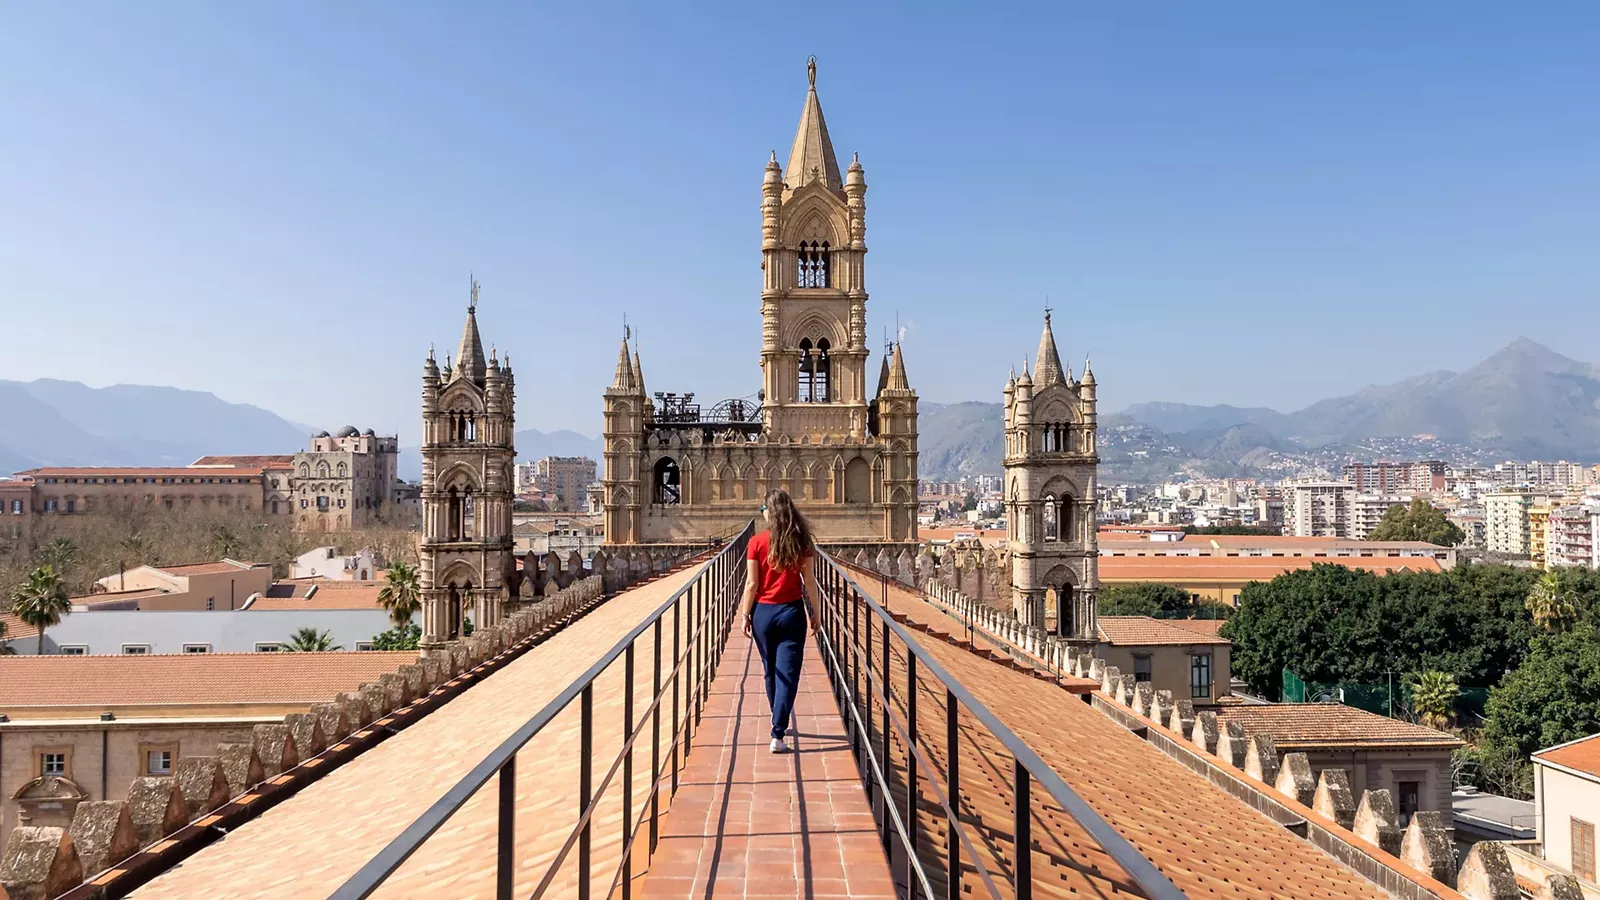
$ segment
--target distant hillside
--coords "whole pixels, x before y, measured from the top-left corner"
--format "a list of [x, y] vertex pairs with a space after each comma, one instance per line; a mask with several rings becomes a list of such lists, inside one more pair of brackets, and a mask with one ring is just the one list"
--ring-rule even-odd
[[1278, 440], [1293, 440], [1309, 447], [1349, 444], [1368, 439], [1424, 435], [1523, 458], [1566, 458], [1588, 462], [1600, 456], [1600, 367], [1575, 360], [1521, 337], [1463, 373], [1436, 371], [1386, 385], [1368, 386], [1351, 395], [1324, 400], [1287, 415], [1269, 409], [1160, 403], [1138, 403], [1124, 411], [1130, 418], [1163, 431], [1216, 431], [1235, 425], [1256, 425]]
[[[546, 433], [533, 428], [515, 431], [516, 458], [518, 462], [532, 461], [548, 456], [584, 456], [595, 460], [597, 464], [597, 477], [603, 468], [603, 442], [598, 438], [593, 438], [568, 430], [559, 430]], [[400, 452], [398, 474], [403, 480], [416, 481], [421, 478], [421, 460], [419, 447], [403, 447]]]
[[118, 385], [96, 389], [76, 382], [42, 379], [30, 382], [0, 381], [0, 475], [43, 465], [185, 465], [206, 454], [291, 453], [303, 448], [308, 429], [252, 405], [226, 402], [209, 393], [165, 387]]
[[954, 478], [958, 476], [1000, 472], [1004, 450], [1003, 433], [1003, 409], [1000, 403], [966, 402], [954, 404], [919, 404], [918, 431], [919, 471], [925, 477]]

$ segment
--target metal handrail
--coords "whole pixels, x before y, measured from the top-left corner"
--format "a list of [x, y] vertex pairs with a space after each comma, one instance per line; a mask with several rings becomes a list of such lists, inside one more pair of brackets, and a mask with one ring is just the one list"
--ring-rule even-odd
[[[838, 603], [848, 602], [846, 591], [882, 625], [885, 652], [892, 632], [906, 648], [910, 682], [914, 685], [915, 669], [924, 668], [945, 687], [947, 699], [963, 707], [999, 741], [1013, 757], [1016, 800], [1014, 890], [1018, 900], [1031, 898], [1030, 814], [1027, 800], [1030, 782], [1035, 782], [1106, 851], [1147, 896], [1161, 900], [1179, 900], [1186, 896], [1103, 818], [1001, 720], [941, 666], [904, 626], [895, 621], [881, 604], [864, 591], [844, 567], [826, 553], [818, 551], [818, 581]], [[843, 634], [845, 612], [825, 609], [826, 626], [837, 636]], [[956, 747], [949, 754], [950, 777], [949, 798], [958, 798]], [[971, 854], [971, 844], [948, 840], [951, 876], [959, 874], [958, 848], [964, 843]], [[944, 803], [944, 810], [951, 823], [959, 823], [959, 811]], [[908, 803], [915, 803], [916, 785], [913, 779], [908, 785]], [[906, 848], [908, 857], [916, 858], [914, 834]], [[914, 717], [914, 691], [906, 698]], [[860, 650], [856, 648], [856, 675], [860, 672]], [[843, 682], [844, 671], [836, 673], [836, 688]], [[869, 680], [871, 684], [870, 642], [867, 646]], [[955, 744], [955, 728], [950, 728], [948, 741]], [[915, 748], [914, 730], [906, 744]], [[892, 806], [886, 793], [885, 806]]]
[[[709, 696], [708, 684], [722, 653], [722, 640], [713, 640], [708, 625], [719, 625], [725, 633], [734, 605], [733, 596], [744, 576], [743, 555], [754, 526], [753, 521], [693, 573], [689, 580], [542, 709], [507, 738], [329, 897], [333, 900], [355, 900], [369, 896], [488, 782], [498, 774], [498, 811], [497, 898], [513, 896], [516, 754], [574, 701], [581, 698], [580, 807], [578, 821], [533, 896], [543, 894], [574, 845], [579, 848], [579, 898], [587, 898], [589, 890], [588, 863], [592, 816], [619, 766], [624, 772], [625, 791], [631, 792], [632, 749], [648, 722], [658, 734], [660, 706], [670, 687], [674, 725], [670, 733], [671, 791], [677, 791], [680, 735], [686, 756], [692, 728]], [[620, 658], [626, 662], [624, 743], [598, 791], [592, 790], [590, 757], [593, 725], [593, 682]], [[653, 628], [655, 645], [654, 697], [637, 723], [632, 722], [634, 641]], [[651, 791], [642, 804], [650, 811], [652, 850], [656, 833], [657, 797], [668, 774], [653, 751]], [[661, 669], [661, 620], [669, 610], [676, 610], [673, 632], [673, 668], [663, 676]], [[625, 793], [625, 846], [621, 867], [631, 865], [632, 839], [643, 822], [633, 823], [631, 797]], [[681, 723], [677, 722], [681, 671], [688, 662], [697, 667], [684, 698], [689, 703]], [[681, 605], [686, 597], [695, 613], [680, 652], [678, 623], [684, 620]], [[623, 896], [630, 894], [631, 878], [622, 878]]]

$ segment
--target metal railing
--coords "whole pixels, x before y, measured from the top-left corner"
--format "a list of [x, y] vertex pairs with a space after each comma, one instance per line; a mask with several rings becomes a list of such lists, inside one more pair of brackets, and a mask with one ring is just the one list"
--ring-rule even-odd
[[[912, 895], [937, 900], [934, 884], [941, 874], [946, 898], [963, 898], [963, 872], [973, 872], [990, 898], [1032, 898], [1033, 811], [1030, 797], [1035, 787], [1084, 829], [1149, 898], [1177, 900], [1186, 896], [1094, 810], [1019, 737], [951, 675], [837, 561], [820, 551], [815, 563], [820, 596], [818, 639], [835, 695], [845, 713], [846, 732], [880, 824], [882, 842], [891, 860], [904, 864], [903, 879]], [[996, 822], [974, 823], [961, 798], [961, 720], [963, 711], [1012, 756], [1011, 893], [1001, 892], [974, 842], [986, 842]], [[919, 730], [917, 700], [920, 672], [922, 691], [943, 689], [945, 714], [943, 747], [946, 764], [942, 782]], [[943, 872], [931, 874], [918, 850], [933, 851], [919, 844], [918, 801], [923, 784], [947, 823]], [[891, 649], [903, 658], [905, 681], [896, 688]], [[899, 738], [901, 765], [895, 766], [892, 740]], [[903, 791], [904, 809], [897, 806], [894, 787]]]
[[[577, 699], [580, 709], [577, 821], [530, 897], [545, 897], [570, 857], [577, 867], [577, 898], [587, 900], [591, 893], [593, 822], [613, 780], [620, 786], [622, 815], [621, 858], [610, 885], [625, 898], [631, 898], [633, 865], [642, 828], [653, 852], [657, 843], [662, 789], [671, 797], [678, 790], [680, 769], [693, 743], [745, 578], [744, 553], [753, 529], [753, 522], [698, 568], [688, 582], [492, 752], [330, 896], [339, 900], [354, 900], [371, 895], [492, 778], [497, 778], [496, 898], [503, 900], [513, 897], [515, 870], [517, 753]], [[594, 682], [620, 660], [623, 668], [622, 747], [597, 784], [594, 780]], [[652, 651], [651, 698], [641, 714], [635, 717], [635, 643], [648, 633]], [[644, 738], [650, 745], [650, 787], [637, 809], [633, 799], [634, 751]], [[664, 620], [671, 611], [670, 656], [663, 657]], [[670, 724], [665, 747], [662, 742], [663, 724]]]

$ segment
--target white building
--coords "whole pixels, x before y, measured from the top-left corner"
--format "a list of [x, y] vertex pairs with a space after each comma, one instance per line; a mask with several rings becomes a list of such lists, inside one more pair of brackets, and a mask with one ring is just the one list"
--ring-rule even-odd
[[1351, 535], [1354, 486], [1345, 482], [1323, 481], [1283, 484], [1285, 526], [1285, 534], [1294, 536], [1347, 538]]
[[296, 558], [291, 565], [291, 578], [302, 578], [318, 577], [342, 581], [366, 581], [375, 579], [378, 567], [373, 549], [365, 548], [353, 554], [341, 554], [335, 546], [325, 546], [312, 549]]
[[1564, 506], [1551, 511], [1548, 522], [1546, 544], [1546, 566], [1576, 566], [1600, 569], [1600, 501], [1583, 504]]
[[1485, 548], [1491, 552], [1516, 556], [1526, 556], [1530, 551], [1531, 544], [1529, 511], [1534, 504], [1531, 492], [1520, 490], [1490, 492], [1483, 496], [1484, 510]]
[[1583, 882], [1584, 897], [1593, 896], [1596, 883], [1596, 823], [1600, 821], [1600, 735], [1593, 735], [1540, 751], [1533, 754], [1537, 842], [1507, 844], [1513, 872], [1522, 878], [1541, 884], [1550, 873], [1570, 874]]
[[1351, 499], [1350, 533], [1349, 537], [1356, 540], [1367, 540], [1393, 505], [1409, 506], [1412, 496], [1392, 494], [1355, 494]]

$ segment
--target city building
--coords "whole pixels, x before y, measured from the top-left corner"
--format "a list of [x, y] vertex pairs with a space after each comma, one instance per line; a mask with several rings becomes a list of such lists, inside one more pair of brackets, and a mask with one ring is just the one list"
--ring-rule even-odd
[[453, 368], [449, 359], [441, 372], [430, 350], [423, 373], [423, 537], [420, 550], [423, 605], [422, 642], [432, 648], [462, 635], [467, 618], [479, 629], [499, 624], [515, 570], [512, 529], [515, 381], [508, 357], [503, 366], [493, 352], [486, 360], [475, 316], [479, 287], [473, 280], [464, 330]]
[[815, 66], [786, 168], [773, 156], [764, 170], [761, 210], [762, 307], [761, 386], [757, 401], [733, 398], [703, 411], [690, 394], [647, 393], [638, 354], [631, 354], [625, 333], [614, 379], [604, 396], [604, 514], [608, 544], [698, 541], [734, 534], [753, 517], [768, 489], [784, 487], [801, 503], [821, 541], [913, 544], [917, 539], [917, 394], [909, 386], [904, 348], [896, 344], [885, 356], [876, 391], [869, 398], [865, 276], [866, 180], [858, 159], [842, 175], [815, 89]]
[[1177, 586], [1199, 601], [1237, 606], [1239, 593], [1251, 582], [1265, 582], [1285, 573], [1308, 569], [1317, 564], [1334, 564], [1384, 575], [1400, 571], [1442, 572], [1441, 563], [1430, 557], [1411, 557], [1403, 558], [1284, 556], [1261, 557], [1152, 555], [1148, 556], [1101, 556], [1098, 561], [1099, 583], [1103, 586], [1152, 582]]
[[1528, 508], [1528, 557], [1539, 567], [1545, 566], [1547, 559], [1548, 530], [1552, 507], [1548, 505], [1548, 498], [1539, 498], [1538, 502]]
[[1366, 540], [1381, 522], [1392, 506], [1408, 506], [1412, 498], [1404, 495], [1355, 493], [1350, 499], [1350, 528], [1348, 537], [1355, 540]]
[[204, 456], [190, 464], [190, 468], [260, 468], [263, 475], [263, 493], [261, 511], [270, 515], [291, 515], [293, 508], [293, 488], [294, 454], [280, 455], [216, 455]]
[[1088, 361], [1080, 382], [1061, 363], [1047, 309], [1034, 368], [1008, 380], [1004, 390], [1005, 492], [1012, 604], [1018, 620], [1043, 628], [1048, 617], [1055, 622], [1055, 633], [1071, 640], [1092, 642], [1097, 638], [1097, 562], [1095, 508], [1098, 457], [1097, 446], [1096, 382]]
[[1125, 674], [1132, 673], [1137, 682], [1151, 681], [1153, 689], [1171, 691], [1172, 698], [1189, 700], [1197, 707], [1214, 705], [1231, 694], [1230, 642], [1223, 638], [1187, 627], [1183, 620], [1164, 620], [1141, 616], [1103, 616], [1098, 618], [1096, 656]]
[[1346, 464], [1341, 474], [1342, 480], [1352, 485], [1360, 493], [1385, 494], [1409, 491], [1422, 492], [1442, 492], [1446, 487], [1448, 464], [1437, 459], [1417, 462], [1357, 462]]
[[342, 554], [333, 546], [324, 546], [312, 549], [298, 556], [291, 564], [290, 577], [298, 579], [317, 577], [338, 581], [369, 581], [380, 577], [375, 552], [370, 548], [364, 548], [351, 554]]
[[1284, 497], [1285, 534], [1299, 536], [1336, 537], [1350, 537], [1351, 528], [1352, 500], [1356, 489], [1352, 485], [1342, 482], [1309, 481], [1282, 485]]
[[1285, 503], [1281, 491], [1269, 489], [1263, 492], [1256, 502], [1256, 522], [1259, 526], [1280, 531], [1285, 527]]
[[1180, 530], [1165, 531], [1151, 530], [1140, 533], [1130, 533], [1125, 526], [1103, 526], [1100, 530], [1098, 545], [1100, 556], [1245, 557], [1305, 557], [1330, 560], [1347, 558], [1390, 559], [1428, 558], [1437, 561], [1442, 568], [1452, 568], [1458, 561], [1457, 549], [1420, 541], [1370, 541], [1336, 538], [1316, 538], [1270, 535], [1225, 535], [1187, 534]]
[[[239, 609], [228, 611], [93, 609], [71, 613], [45, 631], [45, 654], [68, 655], [232, 654], [282, 651], [298, 629], [307, 628], [329, 635], [332, 645], [344, 650], [369, 650], [375, 636], [393, 627], [387, 611], [375, 604], [376, 586], [356, 597], [336, 588], [316, 590], [306, 598], [269, 598], [256, 594]], [[34, 654], [37, 644], [35, 639], [17, 642], [15, 649], [19, 654]]]
[[586, 457], [551, 457], [543, 457], [535, 463], [535, 476], [538, 489], [555, 495], [558, 499], [558, 508], [564, 511], [582, 511], [587, 505], [587, 488], [596, 481], [596, 462]]
[[31, 485], [31, 508], [43, 515], [87, 513], [121, 504], [156, 505], [169, 510], [204, 509], [234, 509], [244, 511], [260, 511], [264, 496], [264, 470], [259, 467], [216, 467], [45, 467], [19, 472], [6, 493], [12, 505], [21, 499], [17, 483]]
[[327, 532], [371, 525], [391, 518], [394, 512], [394, 490], [397, 482], [398, 436], [377, 436], [371, 428], [362, 433], [353, 426], [347, 426], [334, 435], [324, 431], [312, 438], [310, 448], [294, 455], [293, 462], [293, 490], [295, 529], [304, 532]]
[[240, 609], [251, 596], [267, 591], [272, 579], [271, 565], [224, 559], [219, 561], [181, 565], [142, 565], [96, 580], [94, 593], [74, 600], [75, 605], [93, 609], [179, 610], [210, 611]]
[[1587, 503], [1562, 506], [1551, 511], [1548, 518], [1547, 552], [1546, 561], [1549, 567], [1570, 566], [1600, 568], [1600, 500]]
[[1574, 876], [1587, 886], [1595, 886], [1597, 878], [1595, 828], [1600, 819], [1600, 733], [1538, 751], [1532, 755], [1535, 817], [1537, 841], [1511, 848], [1510, 858], [1513, 870], [1520, 876], [1536, 883], [1543, 883], [1546, 874], [1552, 872]]
[[31, 479], [18, 479], [0, 478], [0, 542], [12, 541], [27, 544], [31, 539], [33, 521], [37, 512], [37, 491]]
[[135, 777], [172, 775], [186, 756], [216, 756], [219, 743], [250, 743], [256, 724], [282, 723], [285, 713], [301, 712], [417, 660], [416, 651], [391, 652], [288, 654], [225, 654], [0, 656], [0, 835], [19, 825], [68, 827], [80, 802], [125, 798]]
[[1530, 530], [1530, 511], [1534, 505], [1534, 498], [1528, 490], [1509, 490], [1483, 494], [1485, 535], [1484, 546], [1490, 552], [1509, 556], [1526, 557], [1530, 554], [1532, 545]]
[[1314, 774], [1330, 768], [1345, 769], [1353, 796], [1369, 790], [1388, 790], [1400, 823], [1408, 823], [1414, 812], [1440, 811], [1449, 822], [1452, 805], [1451, 753], [1465, 743], [1449, 733], [1415, 725], [1339, 703], [1271, 703], [1227, 705], [1218, 711], [1219, 728], [1237, 721], [1247, 737], [1261, 732], [1271, 736], [1279, 753], [1305, 752]]

